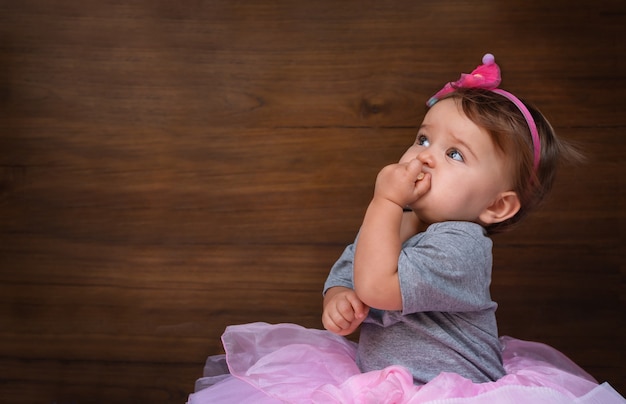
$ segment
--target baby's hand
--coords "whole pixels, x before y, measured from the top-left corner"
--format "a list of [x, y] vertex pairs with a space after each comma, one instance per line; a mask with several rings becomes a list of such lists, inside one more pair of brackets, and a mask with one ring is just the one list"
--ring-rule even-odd
[[322, 317], [322, 322], [325, 328], [334, 333], [344, 336], [352, 334], [366, 317], [369, 311], [369, 307], [363, 304], [352, 289], [341, 287], [333, 287], [327, 291], [324, 301], [324, 307]]
[[375, 191], [375, 196], [387, 199], [402, 207], [409, 205], [414, 202], [430, 189], [430, 174], [422, 172], [422, 163], [416, 159], [414, 159], [406, 163], [391, 164], [383, 168], [379, 173], [377, 177]]

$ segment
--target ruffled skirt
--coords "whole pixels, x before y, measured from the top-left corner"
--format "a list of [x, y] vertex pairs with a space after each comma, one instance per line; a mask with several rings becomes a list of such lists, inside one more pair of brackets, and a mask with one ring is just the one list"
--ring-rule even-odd
[[475, 383], [454, 373], [443, 373], [424, 385], [416, 386], [409, 371], [399, 366], [391, 366], [381, 370], [361, 373], [355, 362], [356, 344], [344, 338], [323, 330], [309, 329], [293, 324], [254, 323], [227, 327], [222, 337], [226, 354], [208, 357], [203, 376], [196, 383], [196, 392], [189, 396], [188, 404], [253, 403], [257, 404], [282, 403], [394, 403], [487, 404], [502, 403], [538, 403], [625, 404], [626, 400], [607, 383], [599, 385], [591, 376], [557, 350], [544, 344], [519, 340], [501, 336], [503, 362], [507, 374], [496, 382]]

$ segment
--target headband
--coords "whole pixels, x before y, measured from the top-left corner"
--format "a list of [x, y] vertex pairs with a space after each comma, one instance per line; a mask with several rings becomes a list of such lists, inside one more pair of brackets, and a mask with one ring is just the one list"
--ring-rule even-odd
[[514, 95], [504, 90], [497, 88], [501, 81], [500, 70], [498, 66], [495, 62], [495, 57], [491, 54], [485, 54], [482, 60], [482, 64], [469, 74], [462, 73], [459, 79], [455, 82], [449, 82], [425, 103], [430, 108], [443, 97], [455, 91], [460, 88], [472, 88], [489, 90], [503, 96], [509, 100], [520, 110], [526, 121], [532, 138], [534, 155], [533, 164], [533, 168], [536, 174], [538, 169], [541, 151], [540, 140], [535, 122], [527, 107]]

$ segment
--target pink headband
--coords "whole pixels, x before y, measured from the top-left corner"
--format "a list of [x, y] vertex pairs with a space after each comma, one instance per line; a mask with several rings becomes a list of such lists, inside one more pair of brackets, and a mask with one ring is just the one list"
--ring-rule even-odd
[[495, 62], [495, 57], [491, 54], [487, 54], [483, 56], [482, 65], [478, 66], [471, 74], [466, 74], [462, 73], [459, 79], [455, 82], [449, 82], [439, 91], [427, 101], [427, 106], [431, 107], [444, 96], [460, 88], [475, 88], [489, 90], [503, 96], [515, 104], [522, 114], [527, 122], [530, 132], [532, 138], [534, 154], [533, 167], [536, 173], [538, 169], [541, 149], [539, 136], [535, 122], [531, 114], [525, 105], [514, 95], [504, 90], [497, 88], [501, 81], [500, 70], [498, 66]]

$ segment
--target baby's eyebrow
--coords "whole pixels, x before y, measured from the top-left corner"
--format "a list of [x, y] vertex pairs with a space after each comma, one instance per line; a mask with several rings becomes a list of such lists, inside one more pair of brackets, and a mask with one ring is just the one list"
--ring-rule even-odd
[[460, 145], [464, 148], [471, 154], [474, 159], [478, 160], [478, 158], [471, 147], [464, 141], [456, 136], [452, 133], [450, 133], [450, 135], [454, 141], [456, 143]]

